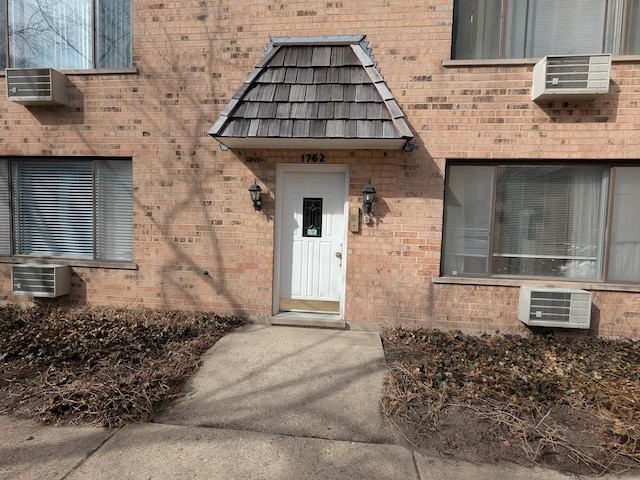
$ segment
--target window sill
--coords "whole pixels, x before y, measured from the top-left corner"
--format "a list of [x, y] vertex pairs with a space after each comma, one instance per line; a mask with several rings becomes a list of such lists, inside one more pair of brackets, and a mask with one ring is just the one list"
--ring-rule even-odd
[[124, 261], [107, 261], [93, 260], [71, 259], [44, 257], [0, 257], [0, 264], [24, 264], [29, 263], [57, 265], [66, 265], [74, 267], [81, 267], [130, 270], [138, 270], [138, 267], [136, 263]]
[[[512, 66], [533, 66], [542, 58], [523, 58], [521, 59], [476, 59], [454, 60], [448, 59], [442, 61], [442, 68], [456, 68], [479, 67]], [[612, 56], [612, 63], [640, 63], [640, 55], [623, 55], [619, 56]]]
[[552, 279], [546, 280], [536, 279], [494, 278], [456, 277], [432, 277], [432, 284], [470, 285], [483, 286], [494, 286], [517, 287], [524, 285], [533, 285], [543, 287], [572, 288], [577, 288], [586, 290], [628, 292], [633, 293], [640, 293], [640, 284], [621, 284], [603, 283], [580, 281], [561, 281]]
[[[137, 68], [132, 67], [132, 68], [105, 69], [90, 69], [68, 70], [58, 70], [62, 73], [66, 75], [106, 75], [129, 74], [138, 74], [139, 72]], [[5, 70], [0, 70], [0, 77], [5, 77]], [[47, 67], [41, 67], [44, 68], [49, 68]]]

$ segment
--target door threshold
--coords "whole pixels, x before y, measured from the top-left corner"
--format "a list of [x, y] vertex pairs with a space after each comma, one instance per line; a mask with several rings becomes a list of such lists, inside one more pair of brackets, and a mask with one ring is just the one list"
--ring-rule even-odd
[[311, 312], [281, 312], [269, 318], [270, 324], [275, 325], [289, 326], [312, 327], [342, 329], [346, 329], [346, 322], [342, 319], [340, 315], [334, 314]]

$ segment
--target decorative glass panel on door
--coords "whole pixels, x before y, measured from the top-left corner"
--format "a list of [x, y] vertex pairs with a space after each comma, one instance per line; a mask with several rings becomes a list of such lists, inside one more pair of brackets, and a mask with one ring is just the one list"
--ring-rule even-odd
[[322, 222], [323, 198], [303, 198], [303, 237], [322, 237]]

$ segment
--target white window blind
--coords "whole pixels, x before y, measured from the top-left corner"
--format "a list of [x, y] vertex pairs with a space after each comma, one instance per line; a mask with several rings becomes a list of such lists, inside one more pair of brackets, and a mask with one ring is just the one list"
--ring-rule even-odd
[[13, 164], [14, 215], [15, 241], [14, 249], [16, 254], [45, 256], [55, 256], [81, 258], [93, 258], [93, 180], [91, 162], [72, 162], [22, 161]]
[[96, 258], [101, 259], [131, 260], [133, 256], [133, 237], [132, 233], [133, 217], [133, 201], [132, 168], [130, 161], [110, 160], [95, 161], [96, 171]]
[[96, 0], [95, 30], [96, 40], [96, 68], [118, 68], [131, 66], [132, 58], [132, 37], [131, 0]]
[[546, 276], [558, 276], [574, 278], [598, 278], [600, 274], [600, 260], [604, 229], [604, 206], [602, 200], [603, 182], [605, 178], [604, 170], [600, 167], [499, 167], [498, 172], [495, 221], [494, 273], [513, 275]]
[[447, 273], [454, 275], [465, 275], [486, 274], [488, 270], [489, 244], [489, 236], [491, 224], [491, 206], [493, 195], [493, 179], [495, 168], [488, 166], [479, 166], [471, 168], [450, 168], [445, 203], [445, 252], [443, 270]]
[[0, 255], [11, 255], [10, 233], [11, 231], [10, 225], [11, 217], [10, 212], [9, 195], [8, 160], [0, 159]]
[[637, 0], [582, 0], [578, 1], [560, 0], [455, 0], [452, 51], [452, 58], [458, 59], [485, 58], [537, 58], [548, 55], [589, 54], [606, 53], [632, 55], [640, 52], [639, 30], [640, 14]]
[[0, 1], [0, 69], [6, 69], [6, 22], [6, 4], [4, 1]]
[[60, 69], [89, 69], [93, 67], [92, 0], [46, 0], [35, 2], [31, 0], [9, 0], [8, 22], [9, 26], [10, 63], [12, 67], [31, 67], [54, 66]]
[[[528, 0], [527, 22], [520, 22], [512, 24], [514, 28], [523, 28], [527, 30], [515, 32], [515, 37], [524, 39], [525, 45], [524, 57], [537, 57], [553, 54], [582, 54], [599, 53], [603, 51], [603, 41], [605, 33], [605, 23], [607, 19], [607, 0], [582, 0], [578, 2], [572, 2], [553, 0]], [[518, 51], [515, 56], [520, 56]]]
[[615, 177], [615, 187], [611, 233], [611, 242], [608, 275], [611, 281], [640, 281], [640, 222], [638, 218], [638, 207], [640, 203], [640, 168], [626, 167], [617, 167]]

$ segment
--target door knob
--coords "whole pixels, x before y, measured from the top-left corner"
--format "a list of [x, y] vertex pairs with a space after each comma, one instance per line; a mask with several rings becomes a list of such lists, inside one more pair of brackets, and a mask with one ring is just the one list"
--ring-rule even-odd
[[341, 260], [342, 256], [341, 252], [336, 252], [335, 255], [339, 260], [340, 258]]

